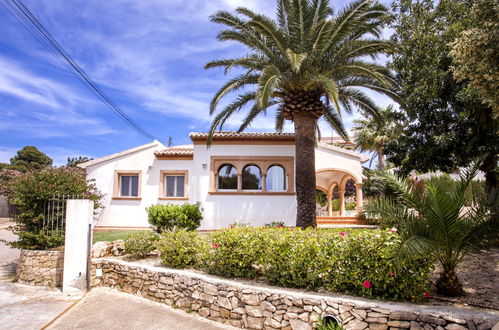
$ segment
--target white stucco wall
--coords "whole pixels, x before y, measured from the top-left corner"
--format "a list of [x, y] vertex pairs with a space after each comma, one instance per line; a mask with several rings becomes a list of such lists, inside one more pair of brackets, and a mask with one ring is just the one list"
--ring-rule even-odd
[[[255, 226], [259, 226], [272, 221], [283, 221], [289, 225], [294, 225], [296, 216], [296, 198], [293, 194], [289, 196], [249, 195], [212, 195], [208, 194], [210, 186], [209, 178], [210, 172], [210, 162], [211, 156], [256, 156], [294, 156], [294, 146], [290, 145], [213, 145], [209, 148], [203, 145], [194, 145], [194, 170], [196, 174], [194, 188], [197, 192], [196, 198], [203, 203], [205, 218], [200, 229], [211, 229], [229, 226], [232, 222], [248, 222]], [[201, 164], [207, 164], [205, 170]]]
[[[217, 195], [209, 194], [210, 186], [210, 176], [211, 156], [253, 156], [257, 158], [261, 156], [295, 156], [294, 145], [212, 145], [209, 149], [204, 145], [194, 145], [194, 160], [157, 160], [154, 151], [166, 149], [162, 144], [158, 144], [136, 152], [94, 164], [87, 167], [88, 178], [96, 180], [97, 187], [105, 194], [104, 208], [100, 216], [98, 227], [149, 227], [145, 208], [151, 205], [159, 203], [168, 203], [201, 202], [204, 218], [201, 225], [200, 230], [226, 227], [235, 222], [248, 222], [252, 225], [259, 226], [272, 221], [282, 221], [289, 225], [294, 225], [296, 220], [296, 195]], [[185, 170], [189, 171], [188, 184], [188, 201], [169, 201], [159, 200], [160, 170]], [[342, 169], [351, 173], [360, 181], [362, 177], [361, 163], [359, 157], [343, 153], [319, 146], [316, 150], [316, 169]], [[121, 171], [134, 170], [142, 170], [141, 200], [118, 200], [112, 199], [114, 174], [117, 170]]]

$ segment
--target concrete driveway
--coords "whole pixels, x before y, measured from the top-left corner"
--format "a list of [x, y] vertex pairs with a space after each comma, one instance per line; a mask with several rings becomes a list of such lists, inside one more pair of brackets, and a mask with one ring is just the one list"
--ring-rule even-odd
[[96, 288], [91, 291], [78, 303], [50, 325], [47, 329], [138, 329], [142, 330], [147, 329], [177, 329], [182, 330], [235, 329], [235, 328], [205, 319], [197, 315], [188, 313], [168, 307], [168, 306], [107, 288]]
[[[82, 293], [64, 294], [59, 289], [53, 288], [38, 287], [13, 283], [19, 251], [11, 248], [0, 242], [0, 329], [16, 330], [21, 329], [126, 329], [180, 329], [184, 330], [193, 329], [235, 329], [203, 318], [199, 316], [170, 308], [168, 306], [106, 288], [95, 288], [87, 294]], [[6, 229], [9, 224], [2, 221], [0, 225], [0, 239], [11, 241], [15, 239], [14, 235]]]

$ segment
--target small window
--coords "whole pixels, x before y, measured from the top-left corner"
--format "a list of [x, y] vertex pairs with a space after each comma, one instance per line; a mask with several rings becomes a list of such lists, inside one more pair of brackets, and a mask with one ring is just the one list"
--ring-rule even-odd
[[139, 195], [139, 176], [137, 175], [120, 175], [120, 197], [138, 197]]
[[249, 165], [244, 168], [242, 176], [242, 189], [245, 190], [261, 190], [262, 188], [262, 176], [261, 171], [259, 167], [255, 165]]
[[185, 197], [185, 176], [183, 175], [166, 175], [165, 186], [166, 197]]
[[221, 166], [218, 171], [218, 189], [225, 190], [237, 190], [237, 172], [236, 168], [232, 165], [228, 164]]
[[266, 189], [269, 191], [285, 191], [287, 184], [287, 179], [285, 170], [282, 166], [278, 165], [273, 165], [268, 168], [266, 178]]

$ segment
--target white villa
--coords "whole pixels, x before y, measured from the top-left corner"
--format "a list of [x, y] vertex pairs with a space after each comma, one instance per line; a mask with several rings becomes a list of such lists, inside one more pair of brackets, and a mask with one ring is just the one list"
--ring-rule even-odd
[[[191, 203], [200, 202], [203, 209], [203, 219], [200, 230], [207, 230], [226, 227], [235, 222], [242, 222], [257, 226], [274, 221], [282, 221], [293, 227], [296, 221], [295, 170], [295, 156], [294, 133], [243, 133], [221, 132], [214, 135], [211, 146], [207, 146], [208, 135], [204, 133], [190, 133], [192, 145], [166, 147], [157, 141], [78, 165], [86, 169], [88, 178], [95, 179], [98, 189], [105, 194], [103, 209], [100, 213], [96, 229], [141, 229], [149, 227], [145, 207], [160, 203]], [[362, 206], [362, 164], [368, 160], [366, 156], [351, 150], [319, 142], [316, 149], [316, 167], [317, 189], [325, 192], [328, 200], [327, 216], [318, 217], [318, 221], [334, 223], [338, 219], [348, 220], [345, 208], [345, 186], [348, 180], [353, 179], [356, 189], [355, 195], [357, 210]], [[340, 213], [334, 218], [331, 204], [333, 190], [340, 200]]]

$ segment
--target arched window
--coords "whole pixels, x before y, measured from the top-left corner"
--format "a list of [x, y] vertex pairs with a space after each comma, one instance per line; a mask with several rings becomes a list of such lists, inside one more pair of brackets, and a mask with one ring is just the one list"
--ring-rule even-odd
[[242, 175], [242, 189], [245, 190], [261, 190], [262, 188], [262, 176], [261, 171], [259, 167], [251, 164], [244, 167]]
[[266, 189], [269, 191], [285, 191], [287, 186], [287, 179], [285, 170], [282, 166], [278, 165], [273, 165], [268, 168], [266, 178]]
[[237, 172], [236, 168], [232, 165], [228, 164], [224, 164], [219, 168], [218, 173], [218, 189], [225, 190], [237, 190]]

